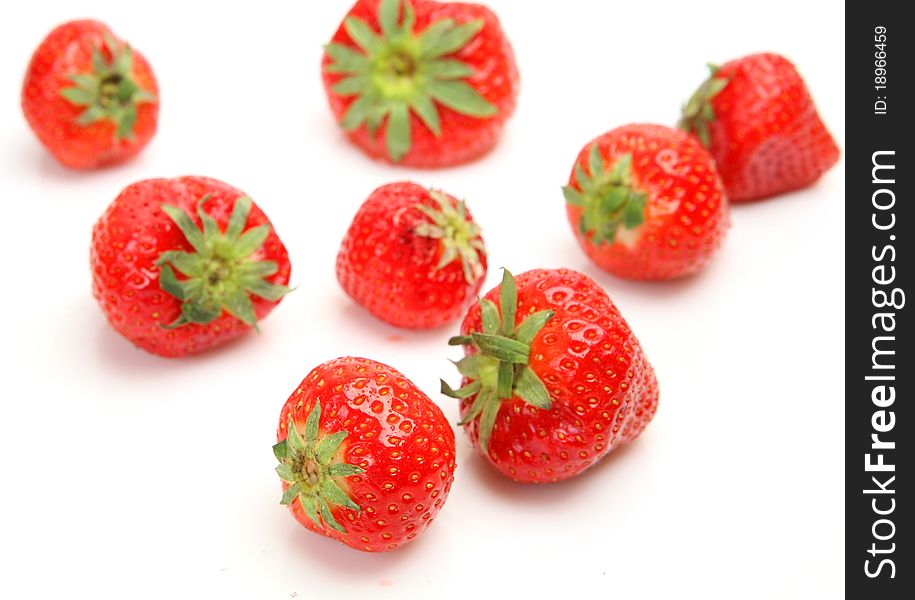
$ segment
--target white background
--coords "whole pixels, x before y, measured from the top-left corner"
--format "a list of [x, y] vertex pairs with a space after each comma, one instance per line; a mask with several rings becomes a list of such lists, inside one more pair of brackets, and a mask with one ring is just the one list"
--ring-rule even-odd
[[[373, 162], [347, 143], [331, 119], [319, 76], [320, 52], [349, 6], [349, 2], [143, 2], [24, 2], [0, 24], [0, 192], [3, 209], [2, 377], [0, 555], [0, 596], [7, 598], [442, 598], [471, 596], [665, 598], [839, 598], [843, 588], [844, 162], [809, 190], [732, 210], [733, 225], [721, 253], [705, 272], [683, 281], [650, 284], [619, 281], [588, 263], [566, 225], [561, 190], [578, 150], [593, 137], [627, 121], [674, 123], [680, 104], [705, 77], [705, 64], [760, 50], [778, 50], [797, 63], [839, 145], [844, 147], [844, 13], [836, 3], [779, 1], [743, 10], [738, 2], [491, 1], [514, 45], [522, 76], [520, 105], [496, 151], [474, 165], [439, 171], [412, 171]], [[496, 283], [503, 264], [517, 273], [536, 267], [569, 267], [588, 273], [607, 289], [642, 342], [659, 376], [662, 403], [654, 421], [639, 440], [574, 481], [538, 487], [515, 485], [488, 468], [459, 430], [456, 480], [449, 501], [429, 532], [398, 552], [369, 556], [307, 532], [282, 507], [271, 447], [282, 402], [312, 367], [337, 355], [364, 355], [396, 366], [432, 396], [453, 423], [458, 417], [456, 402], [437, 395], [439, 377], [458, 378], [446, 359], [460, 352], [444, 344], [458, 325], [420, 334], [396, 330], [373, 319], [347, 299], [336, 283], [333, 258], [356, 208], [375, 186], [406, 178], [465, 197], [482, 228], [491, 254], [487, 289]], [[138, 178], [207, 174], [246, 190], [266, 211], [291, 253], [295, 291], [262, 325], [263, 333], [194, 359], [168, 361], [136, 350], [109, 328], [91, 296], [88, 251], [91, 225], [122, 188]], [[162, 103], [159, 133], [139, 159], [123, 167], [87, 173], [64, 170], [41, 149], [20, 114], [19, 85], [32, 50], [56, 23], [82, 15], [101, 18], [148, 57], [159, 79]]]

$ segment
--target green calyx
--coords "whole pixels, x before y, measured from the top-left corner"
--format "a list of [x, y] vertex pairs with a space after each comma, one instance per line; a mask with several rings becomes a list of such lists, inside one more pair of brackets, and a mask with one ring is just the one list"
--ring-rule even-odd
[[291, 415], [287, 424], [287, 439], [273, 446], [274, 454], [279, 462], [276, 471], [280, 478], [289, 485], [282, 497], [281, 504], [289, 505], [297, 498], [304, 512], [317, 527], [321, 528], [325, 525], [341, 533], [346, 533], [344, 527], [336, 520], [331, 512], [331, 506], [340, 506], [361, 512], [361, 507], [351, 499], [340, 484], [347, 477], [363, 473], [364, 469], [356, 465], [336, 461], [339, 449], [348, 432], [343, 431], [321, 436], [319, 429], [321, 406], [319, 400], [306, 418], [304, 438], [297, 429]]
[[484, 26], [482, 19], [458, 25], [450, 18], [433, 22], [423, 31], [414, 33], [415, 15], [410, 1], [382, 0], [377, 13], [381, 31], [377, 33], [365, 20], [350, 16], [344, 22], [344, 28], [359, 49], [337, 43], [327, 44], [326, 51], [332, 61], [327, 68], [328, 72], [346, 75], [331, 89], [336, 94], [355, 97], [340, 123], [346, 131], [354, 131], [364, 124], [372, 136], [386, 122], [385, 142], [390, 160], [397, 162], [409, 151], [412, 141], [410, 111], [437, 137], [441, 135], [439, 104], [461, 114], [480, 118], [491, 117], [497, 113], [496, 107], [486, 100], [464, 80], [475, 72], [463, 61], [445, 57], [462, 49]]
[[711, 102], [729, 83], [729, 79], [716, 76], [719, 69], [718, 65], [708, 64], [710, 75], [700, 86], [683, 107], [681, 119], [678, 123], [679, 128], [695, 135], [705, 147], [710, 147], [709, 123], [716, 118]]
[[465, 202], [460, 200], [455, 207], [446, 195], [436, 190], [429, 190], [430, 197], [437, 203], [438, 209], [422, 204], [416, 205], [416, 209], [422, 212], [430, 220], [416, 226], [413, 231], [417, 236], [439, 239], [442, 247], [441, 258], [435, 269], [440, 269], [456, 260], [460, 260], [466, 282], [472, 284], [479, 280], [483, 273], [483, 267], [480, 261], [480, 255], [486, 255], [478, 224], [468, 220]]
[[471, 408], [459, 425], [468, 424], [479, 417], [479, 439], [484, 453], [488, 451], [488, 444], [502, 402], [517, 397], [532, 406], [545, 410], [551, 408], [551, 400], [546, 387], [529, 365], [532, 340], [553, 315], [553, 310], [544, 310], [531, 314], [516, 327], [517, 289], [513, 275], [506, 269], [500, 287], [499, 308], [487, 299], [480, 299], [482, 332], [473, 332], [468, 336], [457, 336], [450, 339], [448, 345], [470, 345], [479, 351], [455, 362], [460, 374], [471, 382], [455, 391], [445, 382], [441, 381], [441, 392], [447, 396], [459, 399], [474, 397]]
[[608, 170], [600, 154], [597, 143], [593, 143], [590, 150], [588, 164], [589, 174], [585, 173], [580, 164], [575, 165], [575, 179], [578, 189], [571, 185], [563, 187], [563, 193], [568, 204], [584, 208], [579, 223], [579, 229], [582, 234], [589, 234], [591, 241], [598, 244], [613, 243], [620, 228], [634, 229], [644, 222], [647, 194], [634, 186], [632, 179], [632, 154], [622, 155]]
[[92, 72], [75, 74], [68, 76], [75, 86], [62, 89], [59, 93], [70, 103], [86, 109], [76, 118], [77, 124], [85, 126], [107, 119], [116, 125], [114, 135], [115, 141], [133, 138], [138, 104], [156, 102], [156, 96], [149, 91], [141, 88], [132, 78], [133, 54], [129, 45], [119, 43], [106, 33], [104, 43], [112, 59], [106, 61], [101, 47], [93, 47], [91, 56]]
[[[270, 231], [270, 224], [263, 224], [243, 232], [251, 207], [251, 199], [246, 196], [239, 197], [236, 201], [225, 231], [221, 231], [216, 221], [202, 209], [209, 196], [205, 196], [198, 203], [197, 212], [202, 224], [202, 229], [198, 228], [189, 215], [179, 208], [162, 204], [163, 210], [182, 232], [193, 251], [164, 251], [156, 263], [161, 267], [159, 281], [161, 289], [182, 302], [180, 316], [166, 328], [174, 328], [189, 324], [207, 324], [219, 318], [224, 310], [247, 325], [257, 328], [255, 310], [250, 295], [276, 302], [291, 290], [286, 286], [269, 283], [266, 279], [278, 272], [276, 261], [255, 261], [250, 258], [264, 243]], [[185, 277], [179, 280], [174, 271]]]

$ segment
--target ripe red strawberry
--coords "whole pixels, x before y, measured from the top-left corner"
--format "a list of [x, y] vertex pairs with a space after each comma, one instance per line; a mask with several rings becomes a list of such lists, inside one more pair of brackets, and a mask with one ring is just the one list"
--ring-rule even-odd
[[501, 284], [468, 311], [461, 328], [462, 335], [451, 339], [449, 345], [464, 345], [466, 357], [455, 363], [463, 376], [462, 388], [453, 391], [443, 380], [442, 393], [461, 400], [462, 423], [477, 448], [503, 474], [519, 482], [534, 483], [561, 481], [579, 474], [614, 449], [636, 438], [651, 420], [657, 408], [658, 390], [654, 372], [632, 331], [605, 292], [590, 278], [573, 270], [531, 270], [514, 279], [506, 270]]
[[93, 20], [77, 20], [60, 25], [49, 34], [34, 53], [28, 68], [23, 86], [21, 102], [26, 119], [41, 142], [59, 162], [69, 167], [87, 169], [117, 163], [134, 156], [149, 142], [156, 130], [159, 103], [157, 82], [146, 59], [124, 42], [116, 38], [106, 25]]
[[715, 158], [729, 198], [733, 202], [755, 200], [806, 187], [814, 182], [838, 161], [839, 149], [820, 118], [806, 85], [793, 64], [777, 54], [763, 53], [737, 59], [720, 67], [710, 66], [711, 74], [684, 107], [680, 127], [696, 134]]
[[690, 274], [702, 268], [721, 244], [728, 226], [728, 206], [714, 162], [708, 153], [695, 139], [681, 131], [658, 125], [627, 125], [610, 131], [588, 143], [577, 157], [568, 185], [563, 190], [567, 203], [567, 216], [584, 251], [600, 267], [620, 277], [644, 280], [663, 280]]
[[93, 292], [112, 326], [135, 345], [154, 354], [169, 357], [183, 357], [226, 342], [250, 330], [276, 306], [286, 292], [291, 268], [287, 253], [263, 212], [242, 192], [222, 182], [210, 178], [189, 176], [172, 179], [153, 179], [137, 182], [124, 189], [94, 226], [90, 259], [93, 276]]
[[480, 232], [463, 202], [440, 191], [429, 190], [408, 181], [385, 185], [375, 190], [359, 209], [343, 241], [337, 259], [337, 278], [344, 290], [357, 302], [378, 318], [397, 326], [416, 329], [434, 328], [457, 318], [480, 291], [487, 267], [485, 248]]
[[288, 399], [281, 412], [274, 452], [280, 463], [276, 470], [283, 482], [282, 504], [287, 505], [296, 519], [306, 528], [360, 550], [372, 552], [391, 550], [412, 540], [432, 523], [448, 496], [455, 470], [455, 444], [453, 431], [439, 408], [398, 370], [368, 359], [347, 357], [329, 361], [312, 370]]
[[328, 45], [322, 63], [323, 80], [333, 114], [351, 139], [371, 156], [414, 167], [441, 167], [469, 161], [487, 152], [495, 144], [503, 126], [514, 110], [520, 82], [513, 54], [496, 16], [485, 6], [461, 3], [441, 3], [428, 0], [358, 0]]

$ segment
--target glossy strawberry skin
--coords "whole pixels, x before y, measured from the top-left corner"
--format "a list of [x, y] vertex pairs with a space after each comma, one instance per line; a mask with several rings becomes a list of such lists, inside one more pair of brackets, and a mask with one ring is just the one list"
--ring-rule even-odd
[[[518, 482], [537, 483], [561, 481], [579, 474], [618, 447], [635, 439], [645, 428], [657, 411], [658, 387], [655, 375], [635, 336], [607, 294], [588, 276], [567, 269], [549, 270], [540, 269], [527, 272], [515, 277], [518, 292], [517, 325], [527, 316], [541, 310], [553, 309], [554, 315], [532, 341], [529, 366], [545, 385], [551, 397], [552, 407], [547, 411], [538, 409], [516, 397], [502, 402], [489, 443], [487, 458], [501, 473]], [[461, 326], [462, 335], [483, 331], [479, 304], [471, 306]], [[463, 426], [480, 452], [479, 418]], [[461, 415], [465, 416], [474, 402], [472, 397], [461, 400]], [[498, 304], [499, 287], [486, 294], [485, 298]], [[466, 355], [476, 352], [471, 346], [465, 346]]]
[[319, 400], [322, 406], [321, 429], [327, 433], [348, 432], [339, 452], [344, 462], [362, 467], [363, 473], [345, 478], [344, 490], [362, 511], [356, 511], [340, 506], [332, 506], [333, 515], [347, 532], [341, 533], [329, 527], [316, 525], [307, 517], [297, 499], [289, 505], [290, 511], [303, 527], [362, 551], [377, 552], [391, 550], [413, 540], [431, 524], [444, 504], [453, 482], [455, 466], [455, 444], [453, 430], [439, 408], [399, 371], [370, 359], [347, 357], [329, 361], [311, 371], [287, 400], [281, 412], [277, 434], [277, 442], [285, 440], [290, 415], [299, 430], [304, 429], [307, 416]]
[[[567, 204], [567, 216], [581, 248], [601, 268], [620, 277], [637, 280], [665, 280], [695, 273], [705, 266], [722, 243], [729, 226], [729, 206], [714, 162], [707, 151], [691, 136], [682, 131], [658, 125], [631, 124], [611, 130], [585, 145], [576, 160], [585, 172], [589, 172], [588, 157], [592, 145], [596, 143], [605, 163], [612, 164], [626, 154], [631, 154], [634, 186], [646, 192], [648, 198], [644, 221], [636, 230], [620, 231], [614, 243], [594, 243], [590, 234], [582, 233], [579, 226], [582, 208]], [[573, 168], [568, 185], [578, 189]]]
[[[395, 326], [414, 329], [431, 329], [457, 319], [480, 292], [487, 266], [485, 253], [479, 255], [482, 272], [473, 284], [467, 282], [460, 261], [456, 260], [441, 268], [437, 267], [443, 253], [439, 240], [414, 234], [415, 227], [428, 219], [414, 207], [418, 204], [435, 207], [428, 190], [411, 182], [397, 182], [377, 188], [359, 209], [341, 245], [336, 264], [337, 277], [343, 289], [357, 302], [378, 318]], [[458, 201], [452, 196], [447, 196], [454, 204]], [[473, 221], [469, 211], [466, 220]]]
[[[421, 168], [437, 168], [469, 162], [487, 153], [497, 142], [505, 123], [514, 112], [519, 88], [519, 75], [510, 43], [503, 32], [497, 16], [487, 7], [477, 4], [420, 0], [410, 0], [416, 12], [416, 30], [421, 31], [437, 21], [450, 18], [459, 24], [481, 19], [486, 23], [478, 35], [453, 57], [470, 65], [476, 73], [467, 80], [472, 87], [497, 108], [497, 115], [487, 118], [477, 118], [463, 115], [440, 106], [441, 134], [438, 138], [411, 112], [410, 118], [412, 134], [412, 149], [396, 164]], [[364, 125], [346, 135], [370, 156], [390, 162], [385, 146], [383, 125], [372, 137]], [[354, 98], [341, 96], [330, 89], [342, 79], [342, 75], [328, 72], [329, 58], [325, 53], [322, 63], [323, 80], [329, 103], [336, 120], [340, 122]], [[377, 15], [379, 0], [358, 0], [347, 15], [364, 18], [376, 31], [380, 31]], [[355, 47], [354, 43], [341, 24], [331, 41]]]
[[714, 76], [728, 79], [729, 83], [711, 102], [716, 117], [709, 124], [710, 150], [718, 165], [729, 199], [733, 202], [752, 201], [810, 186], [838, 161], [839, 149], [820, 117], [805, 83], [792, 63], [780, 55], [765, 53], [741, 58], [723, 65]]
[[[41, 142], [59, 162], [68, 167], [79, 169], [90, 169], [120, 163], [138, 154], [148, 143], [156, 131], [159, 105], [158, 100], [138, 105], [133, 138], [115, 141], [115, 124], [109, 121], [101, 121], [88, 125], [75, 123], [83, 108], [72, 104], [61, 96], [61, 90], [73, 84], [67, 76], [91, 72], [91, 52], [94, 47], [104, 47], [104, 37], [106, 33], [118, 40], [105, 24], [91, 20], [78, 20], [61, 24], [45, 38], [33, 55], [24, 80], [21, 101], [23, 112], [30, 126]], [[158, 86], [150, 65], [140, 53], [134, 50], [132, 76], [137, 85], [158, 97]], [[103, 49], [103, 54], [110, 59], [109, 50]]]
[[[172, 329], [162, 327], [175, 321], [180, 314], [181, 302], [161, 289], [158, 278], [160, 269], [156, 263], [163, 251], [192, 249], [180, 231], [161, 209], [162, 204], [173, 205], [192, 215], [196, 224], [201, 224], [195, 212], [200, 198], [211, 196], [202, 206], [217, 222], [221, 229], [225, 229], [235, 201], [245, 193], [223, 182], [204, 177], [187, 176], [170, 179], [153, 179], [140, 181], [125, 188], [93, 227], [90, 258], [93, 281], [93, 293], [112, 327], [135, 345], [151, 353], [165, 357], [180, 357], [201, 352], [236, 338], [253, 328], [225, 312], [213, 322], [206, 325], [188, 324]], [[282, 285], [288, 284], [291, 268], [286, 249], [272, 227], [264, 245], [254, 253], [254, 259], [275, 261], [279, 268], [267, 281]], [[259, 321], [267, 316], [278, 303], [252, 297], [256, 315]], [[252, 206], [245, 230], [270, 222], [256, 205]]]

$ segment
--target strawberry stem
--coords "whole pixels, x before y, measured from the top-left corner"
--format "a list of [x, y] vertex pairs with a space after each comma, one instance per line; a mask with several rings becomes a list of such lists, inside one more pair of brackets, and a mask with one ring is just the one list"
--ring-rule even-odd
[[280, 503], [286, 506], [297, 500], [308, 517], [318, 528], [329, 527], [341, 533], [346, 533], [345, 529], [336, 519], [330, 510], [334, 505], [361, 512], [361, 507], [353, 501], [345, 491], [344, 478], [365, 472], [357, 465], [334, 461], [348, 432], [344, 430], [331, 434], [320, 434], [321, 403], [317, 400], [306, 420], [304, 436], [299, 431], [291, 414], [287, 423], [287, 439], [273, 446], [274, 454], [279, 462], [276, 471], [281, 479], [288, 484]]
[[[77, 124], [85, 126], [101, 121], [107, 120], [115, 123], [114, 140], [133, 139], [138, 104], [155, 102], [157, 97], [149, 91], [141, 88], [132, 77], [133, 53], [129, 45], [119, 43], [110, 35], [105, 34], [103, 46], [97, 46], [92, 48], [92, 72], [73, 74], [68, 77], [75, 86], [64, 88], [59, 92], [69, 103], [86, 108], [76, 119]], [[103, 50], [107, 50], [110, 59], [105, 59]]]
[[414, 233], [419, 236], [441, 240], [441, 257], [435, 269], [439, 270], [456, 260], [460, 260], [465, 280], [472, 285], [483, 276], [483, 267], [479, 257], [486, 254], [478, 225], [467, 218], [465, 201], [459, 201], [455, 207], [445, 194], [435, 190], [429, 190], [430, 197], [437, 203], [438, 209], [418, 203], [415, 207], [428, 218], [428, 222], [421, 223], [414, 228]]
[[484, 26], [482, 19], [460, 24], [449, 18], [432, 22], [421, 32], [414, 32], [415, 14], [410, 1], [382, 0], [378, 12], [379, 32], [359, 17], [347, 17], [343, 26], [356, 47], [332, 42], [325, 49], [331, 60], [327, 71], [345, 76], [331, 88], [337, 95], [354, 97], [340, 123], [346, 131], [354, 131], [364, 124], [372, 135], [386, 122], [385, 140], [389, 158], [395, 162], [401, 160], [411, 148], [410, 113], [414, 114], [436, 137], [441, 135], [439, 105], [468, 116], [482, 118], [494, 116], [498, 110], [464, 80], [475, 72], [464, 62], [448, 57], [464, 48]]
[[710, 73], [709, 77], [704, 81], [683, 107], [682, 116], [678, 124], [679, 128], [695, 135], [706, 148], [710, 147], [711, 141], [710, 137], [709, 124], [716, 118], [712, 103], [713, 99], [729, 84], [729, 79], [717, 76], [719, 70], [718, 66], [710, 63], [708, 66]]
[[478, 351], [454, 363], [459, 371], [470, 383], [455, 391], [445, 381], [441, 381], [441, 394], [458, 399], [472, 398], [471, 408], [458, 425], [466, 425], [479, 417], [479, 440], [484, 453], [488, 451], [489, 440], [500, 408], [504, 401], [517, 397], [526, 403], [541, 409], [550, 409], [551, 400], [544, 384], [529, 366], [530, 345], [536, 335], [553, 315], [553, 310], [544, 310], [528, 316], [516, 328], [517, 291], [515, 281], [511, 273], [505, 268], [500, 289], [501, 317], [495, 304], [485, 299], [480, 300], [482, 332], [471, 332], [470, 336], [455, 336], [448, 341], [449, 345], [470, 345]]
[[[159, 282], [162, 289], [182, 302], [180, 316], [165, 328], [173, 328], [191, 324], [207, 324], [219, 318], [224, 310], [246, 324], [256, 328], [257, 324], [252, 295], [271, 301], [277, 301], [291, 290], [285, 286], [270, 283], [265, 279], [277, 273], [279, 267], [275, 261], [255, 261], [250, 258], [265, 242], [270, 230], [269, 223], [243, 231], [251, 208], [251, 199], [245, 195], [237, 199], [225, 231], [221, 232], [217, 222], [202, 208], [211, 196], [204, 196], [198, 203], [197, 214], [202, 224], [202, 231], [186, 212], [175, 206], [163, 205], [162, 209], [176, 225], [192, 248], [193, 252], [175, 250], [163, 252], [156, 263], [160, 266]], [[176, 271], [182, 275], [182, 279], [177, 278]]]
[[590, 240], [598, 244], [614, 242], [620, 227], [629, 230], [634, 229], [644, 222], [647, 194], [636, 187], [633, 182], [631, 164], [633, 155], [629, 154], [622, 155], [608, 170], [599, 151], [598, 144], [594, 142], [590, 149], [588, 160], [588, 174], [583, 170], [580, 163], [575, 165], [575, 184], [562, 188], [567, 204], [584, 208], [579, 223], [580, 233], [590, 235]]

